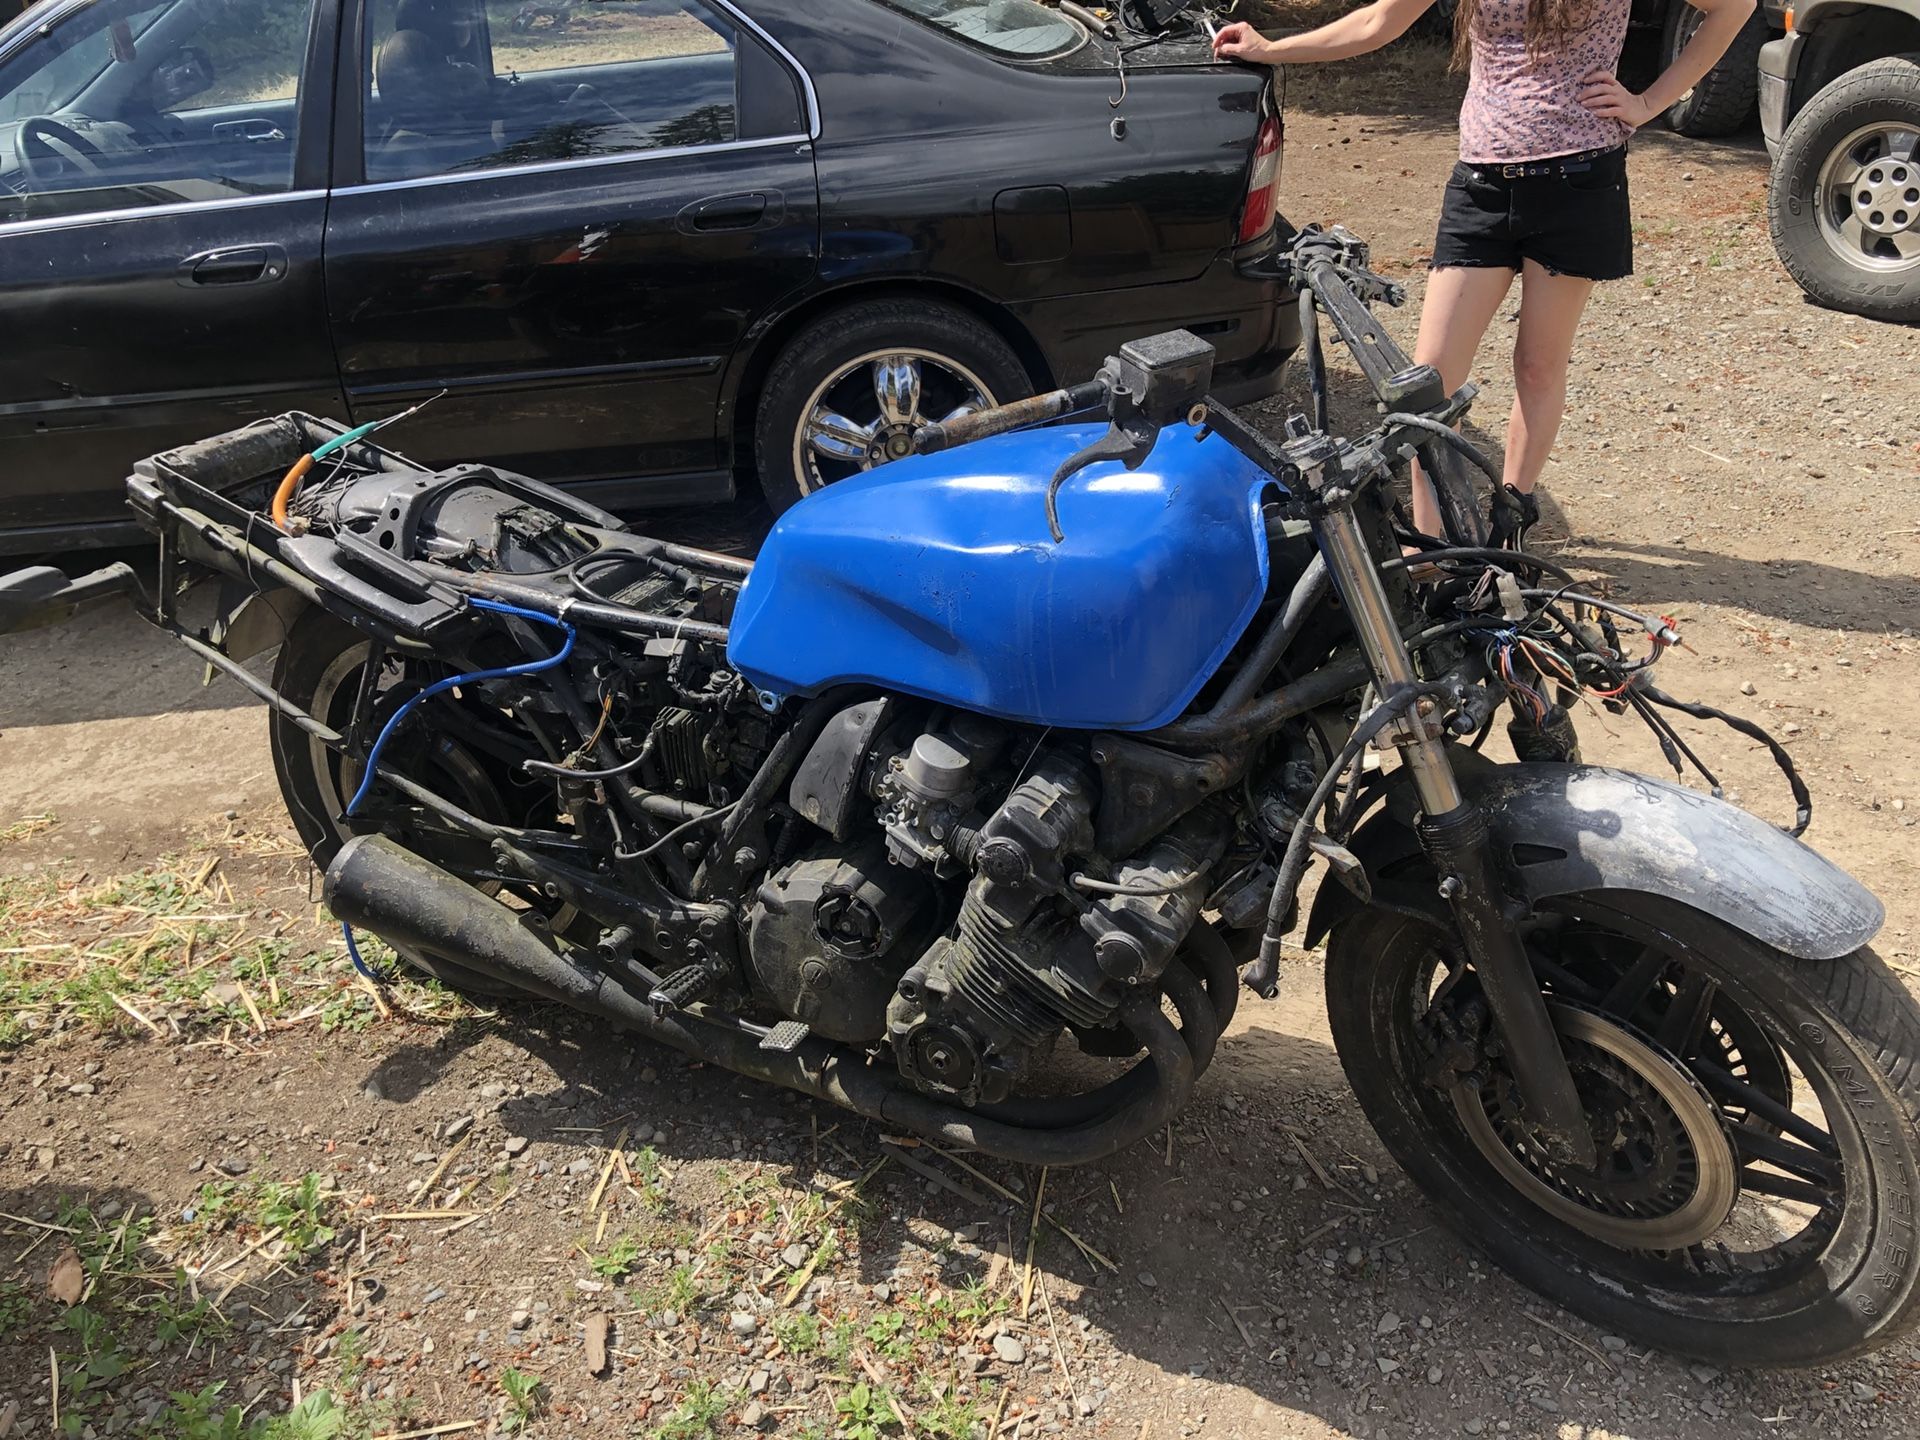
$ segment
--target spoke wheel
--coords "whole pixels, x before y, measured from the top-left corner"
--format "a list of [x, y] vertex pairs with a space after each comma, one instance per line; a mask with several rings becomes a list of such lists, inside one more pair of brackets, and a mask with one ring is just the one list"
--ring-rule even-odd
[[[382, 769], [391, 764], [420, 784], [478, 816], [499, 823], [536, 823], [542, 816], [524, 813], [532, 791], [516, 791], [501, 764], [459, 737], [465, 717], [429, 702], [415, 721], [402, 725], [382, 755]], [[271, 749], [283, 800], [315, 866], [324, 869], [353, 832], [340, 819], [361, 778], [361, 768], [274, 712], [268, 717]], [[299, 618], [282, 647], [274, 673], [275, 690], [340, 733], [349, 730], [371, 653], [365, 636], [317, 608]], [[471, 874], [491, 868], [486, 843], [453, 828], [424, 808], [400, 804], [376, 790], [380, 831], [439, 864]], [[388, 660], [377, 679], [371, 713], [376, 727], [408, 698], [440, 675], [419, 673], [407, 664]], [[514, 987], [452, 963], [401, 949], [399, 953], [412, 965], [457, 989], [485, 997], [518, 995]], [[581, 919], [570, 906], [538, 906], [555, 933], [565, 931]], [[529, 902], [490, 881], [477, 888], [519, 908]]]
[[1655, 896], [1608, 892], [1541, 903], [1524, 936], [1585, 1106], [1599, 1161], [1589, 1171], [1553, 1165], [1531, 1131], [1473, 972], [1450, 932], [1407, 917], [1366, 911], [1336, 929], [1326, 958], [1329, 1017], [1342, 1064], [1374, 1128], [1450, 1224], [1520, 1279], [1610, 1329], [1719, 1363], [1806, 1365], [1862, 1350], [1913, 1318], [1920, 1270], [1903, 1210], [1920, 1176], [1915, 1094], [1894, 1080], [1920, 1050], [1920, 1009], [1866, 950], [1819, 966], [1791, 960], [1710, 918]]
[[925, 349], [897, 348], [864, 353], [827, 376], [815, 389], [803, 408], [801, 424], [793, 446], [793, 466], [803, 494], [912, 454], [914, 435], [930, 421], [949, 421], [999, 403], [985, 381], [958, 361]]

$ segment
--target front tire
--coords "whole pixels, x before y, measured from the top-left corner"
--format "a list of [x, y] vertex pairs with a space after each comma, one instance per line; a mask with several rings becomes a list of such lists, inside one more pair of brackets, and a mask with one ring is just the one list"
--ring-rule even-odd
[[1798, 284], [1817, 304], [1900, 324], [1920, 322], [1920, 54], [1879, 59], [1844, 74], [1815, 95], [1788, 126], [1773, 166], [1768, 198], [1769, 223], [1777, 255]]
[[954, 306], [934, 301], [879, 299], [855, 303], [809, 323], [780, 351], [762, 390], [755, 425], [755, 453], [762, 491], [777, 514], [819, 488], [911, 453], [911, 437], [923, 425], [1032, 395], [1032, 380], [1008, 343], [981, 319]]
[[1601, 892], [1548, 902], [1528, 939], [1594, 1125], [1602, 1162], [1583, 1175], [1544, 1162], [1510, 1105], [1511, 1091], [1496, 1053], [1472, 1077], [1436, 1062], [1478, 990], [1450, 932], [1400, 915], [1365, 911], [1336, 928], [1327, 951], [1326, 982], [1331, 1028], [1344, 1069], [1374, 1129], [1450, 1226], [1523, 1283], [1609, 1330], [1720, 1365], [1793, 1367], [1823, 1364], [1885, 1344], [1920, 1318], [1920, 1247], [1913, 1242], [1914, 1194], [1920, 1183], [1920, 1007], [1869, 949], [1826, 963], [1799, 962], [1685, 906], [1633, 892]]

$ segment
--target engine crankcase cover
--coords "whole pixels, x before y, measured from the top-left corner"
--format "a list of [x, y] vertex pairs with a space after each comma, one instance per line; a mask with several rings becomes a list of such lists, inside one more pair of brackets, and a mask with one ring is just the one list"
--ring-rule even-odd
[[876, 838], [844, 854], [824, 853], [806, 857], [774, 873], [761, 887], [749, 918], [750, 963], [768, 996], [783, 1014], [806, 1023], [818, 1036], [851, 1044], [870, 1045], [885, 1038], [887, 1007], [900, 976], [929, 943], [936, 904], [925, 879], [889, 862], [883, 842]]

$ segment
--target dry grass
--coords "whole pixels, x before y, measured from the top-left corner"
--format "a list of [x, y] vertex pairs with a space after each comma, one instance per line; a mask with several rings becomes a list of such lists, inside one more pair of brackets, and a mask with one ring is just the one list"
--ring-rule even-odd
[[488, 7], [489, 29], [496, 72], [519, 71], [534, 72], [583, 65], [623, 62], [716, 52], [726, 47], [720, 36], [688, 15], [627, 14], [594, 5], [576, 8], [563, 28], [514, 33], [511, 22], [520, 8], [519, 0], [492, 0]]
[[[246, 1044], [291, 1026], [359, 1029], [397, 1017], [440, 1024], [483, 1013], [432, 982], [399, 979], [382, 995], [358, 978], [345, 960], [337, 925], [317, 906], [305, 913], [256, 908], [220, 874], [221, 849], [207, 849], [109, 879], [39, 874], [0, 878], [0, 1049], [51, 1037], [106, 1033], [141, 1035], [176, 1043]], [[391, 966], [395, 958], [377, 941], [360, 940], [369, 964]]]

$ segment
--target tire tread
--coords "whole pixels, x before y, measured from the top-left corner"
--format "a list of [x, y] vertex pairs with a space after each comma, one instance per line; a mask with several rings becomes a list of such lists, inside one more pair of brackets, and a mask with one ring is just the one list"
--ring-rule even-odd
[[[1890, 95], [1920, 114], [1920, 52], [1878, 58], [1846, 72], [1813, 95], [1788, 126], [1773, 164], [1767, 199], [1768, 228], [1777, 256], [1795, 282], [1817, 303], [1832, 309], [1898, 323], [1920, 322], [1920, 267], [1907, 271], [1900, 294], [1861, 296], [1848, 292], [1842, 281], [1852, 268], [1829, 250], [1806, 196], [1795, 191], [1811, 186], [1825, 155], [1812, 153], [1822, 132], [1843, 132], [1849, 110], [1884, 108]], [[1802, 212], [1792, 211], [1797, 199]]]

